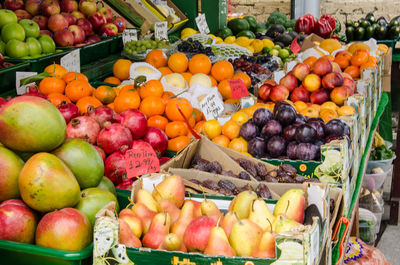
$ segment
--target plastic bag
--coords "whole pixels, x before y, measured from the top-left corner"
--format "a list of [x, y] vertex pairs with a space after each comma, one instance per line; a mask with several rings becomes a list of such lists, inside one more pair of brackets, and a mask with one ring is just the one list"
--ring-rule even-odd
[[344, 260], [344, 264], [351, 265], [391, 265], [384, 256], [381, 251], [374, 247], [366, 244], [360, 239], [356, 237], [350, 237], [349, 244], [345, 256]]

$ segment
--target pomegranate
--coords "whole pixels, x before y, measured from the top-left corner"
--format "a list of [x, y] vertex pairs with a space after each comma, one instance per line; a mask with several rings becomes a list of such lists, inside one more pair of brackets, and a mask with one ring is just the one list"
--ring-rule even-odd
[[44, 94], [39, 92], [36, 85], [31, 85], [30, 87], [29, 85], [28, 92], [23, 95], [29, 96], [33, 96], [40, 97], [49, 101], [50, 101], [48, 97]]
[[125, 179], [126, 177], [126, 164], [124, 156], [124, 154], [120, 152], [115, 152], [108, 156], [105, 161], [105, 168], [104, 172], [105, 176], [109, 179], [116, 185], [122, 183], [124, 177]]
[[161, 157], [160, 160], [160, 166], [169, 161], [171, 159], [168, 157]]
[[1, 96], [0, 98], [0, 106], [4, 105], [7, 101], [3, 98]]
[[106, 158], [106, 155], [104, 151], [104, 150], [99, 147], [95, 145], [92, 145], [97, 151], [100, 155], [104, 162]]
[[64, 118], [67, 124], [71, 121], [70, 120], [79, 116], [79, 109], [75, 104], [66, 102], [67, 101], [62, 101], [60, 105], [57, 106], [58, 110], [60, 111]]
[[97, 122], [97, 121], [90, 117], [86, 116], [80, 116], [73, 119], [68, 123], [67, 128], [67, 132], [66, 137], [69, 138], [79, 138], [84, 140], [92, 144], [96, 143], [96, 140], [98, 135], [100, 131], [100, 126]]
[[122, 183], [118, 184], [116, 187], [116, 188], [126, 190], [130, 190], [132, 189], [132, 185], [135, 179], [123, 179]]
[[114, 110], [108, 107], [103, 105], [96, 108], [92, 107], [94, 106], [89, 106], [87, 114], [91, 117], [94, 118], [100, 125], [102, 129], [104, 127], [104, 123], [108, 121], [112, 121], [113, 117], [115, 114]]
[[117, 123], [111, 124], [110, 122], [106, 122], [104, 126], [105, 126], [100, 132], [97, 138], [97, 145], [103, 149], [108, 155], [117, 151], [121, 151], [121, 148], [125, 148], [130, 146], [132, 142], [132, 135], [128, 128], [122, 125]]
[[116, 115], [114, 118], [117, 122], [123, 125], [128, 128], [131, 132], [133, 137], [133, 139], [138, 139], [142, 138], [145, 134], [147, 130], [147, 120], [145, 115], [139, 111], [134, 109], [130, 109], [123, 112], [119, 115]]
[[159, 158], [162, 157], [166, 150], [168, 145], [168, 139], [166, 134], [161, 129], [153, 127], [148, 127], [148, 128], [145, 135], [143, 139], [151, 145]]

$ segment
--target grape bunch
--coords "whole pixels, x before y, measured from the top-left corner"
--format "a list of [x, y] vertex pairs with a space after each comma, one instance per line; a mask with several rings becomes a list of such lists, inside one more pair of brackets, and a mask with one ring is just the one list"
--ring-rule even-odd
[[212, 47], [204, 47], [198, 40], [194, 40], [191, 38], [187, 39], [189, 40], [184, 41], [177, 46], [179, 52], [190, 53], [199, 53], [204, 54], [208, 56], [214, 56], [214, 54], [211, 48]]
[[229, 62], [231, 62], [236, 72], [238, 70], [243, 72], [250, 76], [252, 84], [253, 85], [254, 85], [262, 80], [267, 76], [271, 76], [271, 71], [268, 69], [262, 66], [261, 64], [257, 63], [257, 58], [255, 57], [251, 57], [243, 55], [239, 58], [234, 59], [236, 60], [229, 59]]
[[161, 49], [166, 48], [170, 46], [170, 44], [168, 41], [160, 40], [152, 40], [148, 38], [146, 38], [141, 40], [135, 41], [130, 41], [125, 44], [124, 49], [125, 52], [130, 55], [135, 55], [139, 53], [144, 53], [146, 50], [151, 49]]

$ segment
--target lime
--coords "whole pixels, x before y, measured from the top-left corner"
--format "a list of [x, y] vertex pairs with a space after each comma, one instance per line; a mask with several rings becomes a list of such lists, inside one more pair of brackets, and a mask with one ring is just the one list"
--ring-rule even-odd
[[278, 56], [279, 54], [279, 50], [278, 50], [274, 48], [270, 50], [269, 53], [270, 55], [274, 56]]
[[271, 46], [267, 46], [263, 48], [263, 53], [265, 54], [270, 52], [271, 49], [272, 51], [273, 47]]
[[278, 45], [276, 45], [272, 48], [279, 50], [281, 50], [281, 47]]
[[279, 50], [279, 52], [278, 56], [282, 59], [288, 58], [290, 54], [288, 50], [284, 49], [280, 49], [282, 50]]

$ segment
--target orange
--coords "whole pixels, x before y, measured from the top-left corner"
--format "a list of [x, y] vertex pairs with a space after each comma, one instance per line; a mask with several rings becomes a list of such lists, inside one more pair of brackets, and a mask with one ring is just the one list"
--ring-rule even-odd
[[222, 127], [222, 134], [226, 136], [231, 140], [235, 138], [239, 137], [240, 129], [240, 125], [236, 122], [232, 120], [228, 120]]
[[235, 150], [239, 152], [248, 152], [248, 146], [247, 142], [244, 138], [240, 137], [232, 140], [231, 141], [229, 144], [228, 148]]
[[325, 122], [326, 123], [333, 119], [337, 118], [338, 116], [337, 112], [334, 111], [329, 109], [325, 109], [321, 111], [319, 115]]
[[119, 59], [114, 63], [113, 68], [113, 75], [119, 79], [120, 80], [128, 80], [129, 78], [129, 73], [130, 67], [132, 63], [130, 60], [124, 59]]
[[220, 135], [212, 139], [213, 142], [222, 146], [227, 147], [229, 146], [230, 140], [227, 136], [223, 135]]
[[175, 151], [177, 152], [185, 148], [190, 142], [190, 138], [187, 136], [181, 136], [168, 140], [168, 150]]
[[204, 117], [202, 112], [199, 110], [195, 108], [193, 108], [193, 111], [192, 116], [194, 116], [195, 120], [195, 122], [199, 122], [199, 121], [203, 120]]
[[163, 116], [159, 115], [156, 115], [149, 117], [147, 121], [147, 125], [150, 127], [155, 127], [160, 129], [164, 131], [168, 123], [168, 119]]
[[240, 126], [246, 122], [251, 118], [249, 116], [246, 112], [242, 111], [237, 111], [239, 112], [235, 112], [231, 117], [231, 120], [237, 122]]
[[165, 113], [168, 119], [172, 121], [184, 121], [184, 119], [182, 115], [178, 109], [178, 107], [186, 118], [189, 119], [193, 112], [193, 109], [190, 103], [187, 99], [183, 98], [174, 98], [169, 100], [167, 104], [166, 103]]
[[232, 93], [230, 85], [227, 79], [222, 81], [218, 84], [218, 90], [222, 96], [224, 100], [227, 99], [231, 99], [232, 97]]
[[134, 91], [138, 93], [139, 95], [138, 91], [139, 90], [135, 88], [134, 85], [125, 85], [121, 88], [120, 89], [119, 94], [121, 94], [128, 91]]
[[175, 97], [175, 96], [172, 92], [168, 91], [167, 91], [163, 93], [162, 97], [164, 101], [165, 104], [167, 104], [167, 103], [170, 99]]
[[157, 69], [161, 72], [161, 77], [165, 76], [165, 75], [173, 73], [171, 69], [167, 67], [161, 67]]
[[344, 71], [344, 73], [346, 73], [350, 75], [353, 79], [361, 77], [360, 76], [360, 71], [358, 67], [353, 65], [351, 65], [347, 67]]
[[51, 93], [59, 93], [63, 94], [65, 89], [66, 85], [63, 79], [56, 77], [45, 77], [39, 84], [39, 92], [43, 93], [43, 94], [47, 95]]
[[90, 96], [86, 96], [86, 97], [81, 98], [77, 101], [76, 105], [80, 111], [81, 115], [82, 115], [87, 112], [89, 106], [91, 106], [95, 108], [100, 106], [103, 105], [99, 100], [94, 97]]
[[181, 73], [181, 74], [184, 78], [187, 83], [189, 84], [190, 82], [190, 78], [191, 80], [192, 74], [189, 72], [185, 72]]
[[63, 77], [63, 79], [67, 85], [70, 81], [77, 80], [82, 80], [88, 82], [88, 78], [83, 74], [74, 72], [70, 72], [66, 73]]
[[145, 61], [150, 64], [156, 68], [163, 67], [167, 65], [168, 56], [161, 50], [155, 49], [156, 50], [151, 50], [146, 56]]
[[334, 62], [336, 62], [339, 66], [341, 69], [345, 69], [348, 65], [349, 67], [350, 61], [345, 54], [342, 53], [342, 54], [336, 56]]
[[222, 60], [217, 62], [212, 66], [211, 71], [212, 76], [219, 82], [225, 79], [230, 79], [233, 77], [234, 73], [234, 69], [232, 65], [229, 61]]
[[116, 96], [116, 92], [115, 91], [112, 87], [103, 85], [97, 88], [94, 93], [94, 96], [104, 104], [108, 104], [113, 102]]
[[375, 67], [376, 65], [375, 63], [367, 61], [367, 62], [361, 65], [360, 67], [360, 71], [361, 71], [368, 68]]
[[193, 128], [194, 131], [198, 133], [200, 133], [202, 130], [202, 128], [205, 123], [204, 119], [203, 121], [197, 122]]
[[330, 55], [326, 55], [322, 56], [322, 58], [326, 58], [332, 62], [333, 62], [335, 58], [333, 57], [335, 56], [328, 54]]
[[231, 99], [233, 98], [224, 100], [224, 103], [229, 104], [235, 105], [240, 104], [240, 99]]
[[208, 56], [204, 54], [195, 54], [190, 60], [188, 65], [189, 69], [189, 71], [193, 74], [199, 73], [203, 73], [207, 75], [210, 73], [211, 69], [211, 62]]
[[178, 52], [171, 55], [168, 60], [168, 66], [172, 71], [177, 73], [181, 73], [186, 71], [188, 67], [188, 60], [185, 54], [183, 53]]
[[202, 128], [202, 133], [206, 135], [211, 140], [219, 135], [221, 135], [222, 129], [222, 127], [217, 120], [208, 120], [210, 121], [206, 121]]
[[232, 78], [233, 79], [241, 79], [245, 84], [248, 90], [249, 89], [251, 88], [251, 78], [247, 74], [242, 72], [238, 72], [237, 74], [236, 72]]
[[107, 83], [116, 85], [120, 85], [121, 83], [121, 81], [116, 77], [112, 76], [110, 77], [106, 77], [108, 78], [104, 79], [104, 82]]
[[107, 105], [107, 106], [114, 110], [115, 110], [114, 107], [114, 102]]
[[355, 108], [351, 106], [346, 106], [348, 105], [344, 106], [343, 106], [339, 108], [337, 112], [339, 116], [344, 116], [351, 115], [355, 114]]
[[215, 78], [211, 75], [208, 75], [212, 83], [213, 88], [214, 87], [218, 85], [218, 83]]
[[376, 64], [377, 64], [377, 59], [373, 56], [369, 56], [368, 61], [369, 62]]
[[[193, 128], [195, 126], [196, 122], [195, 117], [192, 115], [188, 120], [188, 122], [191, 128]], [[186, 122], [185, 125], [187, 126]]]
[[165, 107], [164, 101], [161, 97], [153, 96], [149, 96], [145, 98], [141, 101], [141, 102], [139, 110], [148, 117], [150, 117], [156, 115], [160, 115], [164, 113]]
[[313, 65], [317, 59], [315, 56], [311, 56], [309, 57], [302, 62], [306, 64], [307, 64], [311, 69]]
[[45, 72], [50, 73], [50, 77], [54, 77], [63, 78], [64, 75], [68, 73], [67, 69], [62, 66], [58, 64], [51, 64], [46, 67], [43, 72]]
[[161, 97], [163, 94], [163, 86], [160, 81], [156, 80], [148, 80], [144, 85], [140, 87], [139, 92], [140, 97], [143, 99], [150, 96], [154, 96]]
[[121, 94], [115, 98], [114, 103], [114, 110], [118, 113], [120, 113], [126, 110], [131, 109], [138, 109], [140, 105], [140, 97], [137, 91], [127, 91], [123, 93], [119, 93]]
[[359, 66], [367, 62], [369, 57], [368, 53], [361, 51], [356, 51], [358, 52], [354, 53], [351, 59], [351, 65], [358, 66]]
[[74, 80], [70, 82], [66, 85], [65, 91], [65, 95], [69, 98], [74, 102], [78, 101], [79, 99], [84, 97], [89, 96], [92, 94], [92, 88], [88, 82], [80, 80]]
[[120, 87], [112, 87], [114, 90], [116, 94], [116, 96], [118, 96], [120, 92], [121, 88], [120, 90]]
[[352, 55], [349, 51], [341, 51], [337, 53], [336, 56], [343, 56], [349, 60], [350, 62]]
[[170, 138], [174, 138], [180, 136], [187, 135], [188, 131], [188, 129], [184, 121], [174, 121], [169, 123], [168, 123], [165, 128], [165, 132], [168, 137]]
[[68, 98], [64, 95], [60, 93], [51, 93], [47, 95], [50, 100], [50, 101], [53, 105], [57, 106], [61, 104], [61, 102], [65, 101], [69, 103], [71, 103], [70, 99]]

